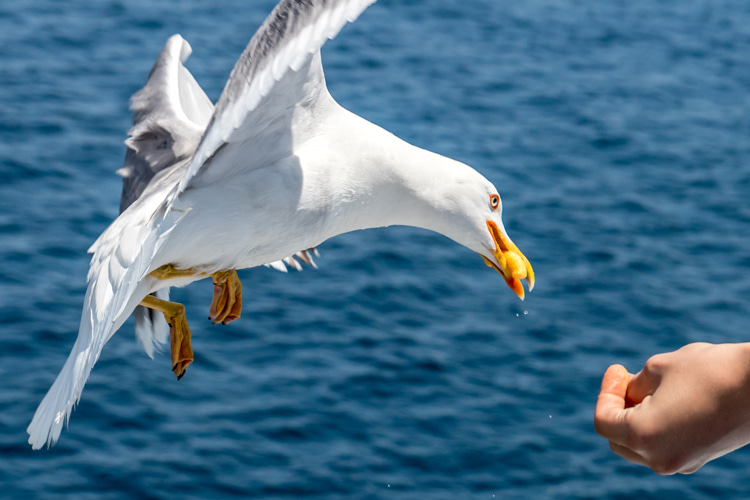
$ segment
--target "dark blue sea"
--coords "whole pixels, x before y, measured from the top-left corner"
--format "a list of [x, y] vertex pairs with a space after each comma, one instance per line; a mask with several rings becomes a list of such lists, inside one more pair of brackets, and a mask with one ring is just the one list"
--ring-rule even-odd
[[57, 446], [32, 453], [24, 430], [62, 365], [77, 335], [91, 243], [118, 214], [125, 137], [131, 122], [127, 99], [141, 86], [168, 36], [180, 32], [195, 49], [187, 65], [211, 98], [216, 101], [240, 52], [275, 4], [274, 0], [160, 1], [4, 0], [0, 5], [0, 497], [58, 499], [234, 499], [735, 499], [750, 496], [750, 448], [737, 451], [688, 476], [663, 477], [616, 457], [593, 429], [593, 410], [603, 371], [617, 361], [637, 372], [650, 356], [696, 341], [747, 342], [750, 315], [750, 2], [721, 0], [381, 0], [324, 48], [323, 60], [331, 93], [342, 105], [412, 143], [468, 163], [494, 182], [503, 197], [505, 227], [535, 267], [538, 287], [521, 303], [478, 256], [441, 236], [420, 229], [398, 227], [346, 234], [320, 246], [319, 268], [284, 274], [263, 267], [244, 271], [244, 317], [228, 326], [212, 326], [206, 319], [213, 286], [204, 280], [172, 294], [187, 307], [196, 359], [181, 382], [174, 379], [166, 352], [150, 360], [135, 343], [132, 319], [109, 341]]

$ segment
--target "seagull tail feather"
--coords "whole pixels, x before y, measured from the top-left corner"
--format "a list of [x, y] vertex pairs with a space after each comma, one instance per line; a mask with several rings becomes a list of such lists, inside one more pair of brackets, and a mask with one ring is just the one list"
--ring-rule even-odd
[[[153, 359], [155, 352], [160, 352], [161, 346], [167, 342], [169, 337], [169, 326], [161, 312], [141, 306], [137, 306], [133, 314], [135, 321], [135, 332], [137, 340], [141, 345], [148, 356]], [[157, 298], [169, 301], [169, 287], [165, 287], [153, 293]]]

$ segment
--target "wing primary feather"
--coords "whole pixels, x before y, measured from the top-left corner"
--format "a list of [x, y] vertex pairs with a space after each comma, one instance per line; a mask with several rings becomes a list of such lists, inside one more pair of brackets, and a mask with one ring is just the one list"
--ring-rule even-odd
[[184, 176], [170, 200], [186, 189], [192, 180], [222, 144], [230, 141], [231, 136], [257, 107], [275, 84], [291, 68], [299, 69], [309, 55], [319, 50], [327, 38], [333, 38], [347, 21], [354, 21], [374, 0], [282, 0], [272, 12], [250, 41], [234, 68], [214, 111], [213, 116]]

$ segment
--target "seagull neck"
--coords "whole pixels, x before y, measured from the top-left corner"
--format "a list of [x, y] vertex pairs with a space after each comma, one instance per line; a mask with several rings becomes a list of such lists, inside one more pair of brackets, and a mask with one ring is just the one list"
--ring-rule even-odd
[[361, 193], [352, 205], [354, 218], [350, 222], [355, 225], [349, 230], [398, 225], [415, 226], [435, 231], [453, 239], [457, 237], [454, 230], [456, 212], [451, 193], [470, 167], [443, 156], [411, 145], [379, 127], [368, 122], [364, 134], [359, 133], [359, 137], [366, 137], [365, 142], [358, 144], [357, 153], [358, 159], [350, 173], [356, 188], [351, 191]]

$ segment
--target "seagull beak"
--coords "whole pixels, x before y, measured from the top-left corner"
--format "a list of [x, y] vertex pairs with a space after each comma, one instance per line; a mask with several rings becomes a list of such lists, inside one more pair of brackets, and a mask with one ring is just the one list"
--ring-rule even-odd
[[491, 251], [497, 262], [495, 262], [486, 257], [483, 257], [487, 265], [496, 269], [504, 278], [507, 284], [522, 301], [525, 296], [525, 292], [520, 280], [525, 279], [527, 280], [529, 292], [533, 290], [535, 281], [534, 274], [532, 267], [528, 260], [504, 232], [500, 230], [495, 222], [488, 220], [487, 225], [491, 235], [495, 243], [495, 249]]

